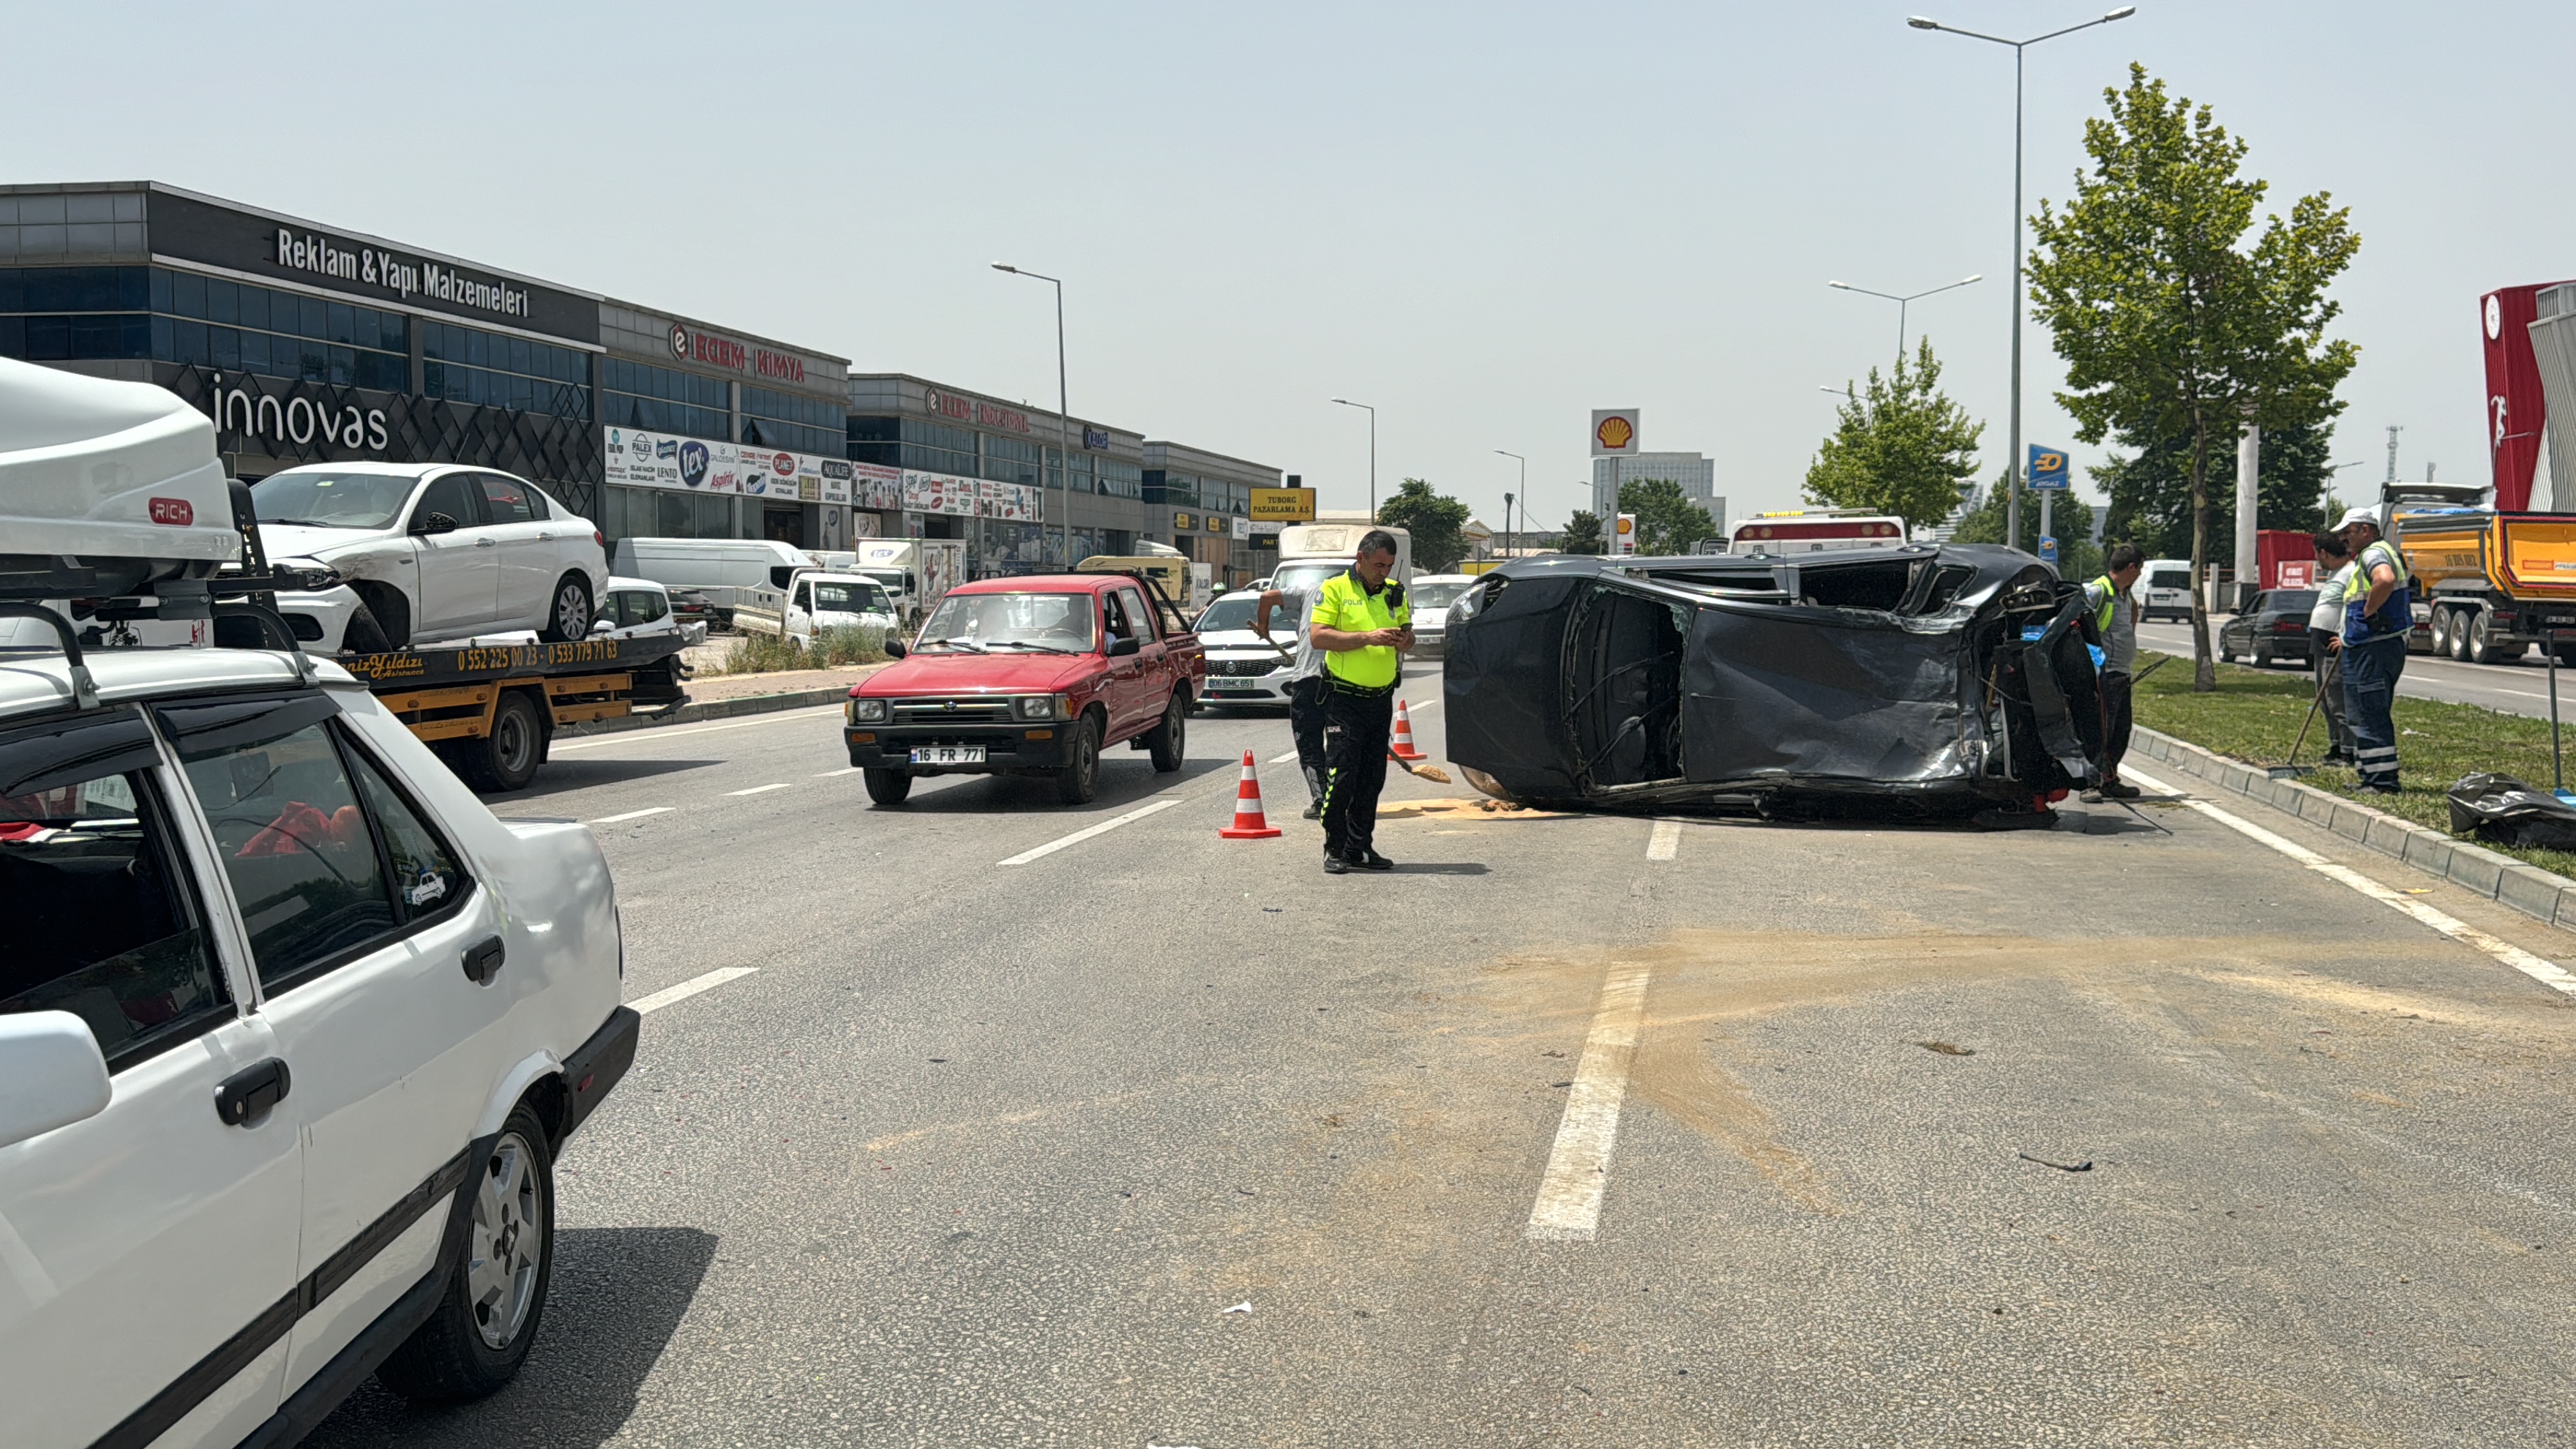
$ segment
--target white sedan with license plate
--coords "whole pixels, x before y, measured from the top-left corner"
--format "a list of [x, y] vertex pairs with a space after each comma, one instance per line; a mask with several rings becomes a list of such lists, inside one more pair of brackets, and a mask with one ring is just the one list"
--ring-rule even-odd
[[1289, 701], [1288, 688], [1300, 638], [1294, 603], [1274, 609], [1268, 639], [1254, 629], [1260, 594], [1242, 590], [1217, 599], [1199, 618], [1196, 628], [1207, 655], [1208, 672], [1203, 703], [1212, 706], [1285, 706]]

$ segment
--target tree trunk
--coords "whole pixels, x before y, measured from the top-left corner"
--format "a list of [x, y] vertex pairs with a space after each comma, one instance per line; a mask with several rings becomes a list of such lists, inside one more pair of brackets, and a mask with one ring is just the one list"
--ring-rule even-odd
[[2211, 511], [2207, 488], [2207, 429], [2195, 409], [2192, 475], [2192, 513], [2193, 519], [2191, 620], [2194, 654], [2194, 692], [2215, 692], [2215, 669], [2209, 640], [2207, 610], [2207, 553]]

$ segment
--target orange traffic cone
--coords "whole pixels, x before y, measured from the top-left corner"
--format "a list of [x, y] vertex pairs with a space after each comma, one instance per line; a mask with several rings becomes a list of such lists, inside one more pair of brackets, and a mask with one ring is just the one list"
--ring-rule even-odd
[[1220, 830], [1220, 837], [1228, 839], [1258, 839], [1279, 837], [1282, 830], [1267, 825], [1253, 754], [1247, 750], [1243, 757], [1236, 809], [1233, 824]]
[[1430, 758], [1418, 749], [1414, 741], [1406, 703], [1399, 699], [1394, 718], [1390, 756], [1400, 761], [1411, 762]]

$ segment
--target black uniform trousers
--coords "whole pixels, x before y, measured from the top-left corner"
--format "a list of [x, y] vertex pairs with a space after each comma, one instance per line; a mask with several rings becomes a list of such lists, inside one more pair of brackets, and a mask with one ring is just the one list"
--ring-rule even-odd
[[2132, 704], [2134, 676], [2128, 671], [2106, 670], [2097, 678], [2104, 724], [2102, 776], [2108, 781], [2119, 780], [2119, 768], [2130, 744], [2133, 727]]
[[1372, 850], [1377, 804], [1385, 782], [1393, 712], [1393, 686], [1371, 691], [1328, 680], [1325, 711], [1329, 775], [1322, 816], [1327, 852], [1352, 861]]
[[1306, 781], [1312, 803], [1319, 807], [1323, 802], [1330, 767], [1326, 747], [1326, 699], [1329, 683], [1328, 677], [1320, 673], [1291, 683], [1289, 690], [1289, 714], [1299, 764]]

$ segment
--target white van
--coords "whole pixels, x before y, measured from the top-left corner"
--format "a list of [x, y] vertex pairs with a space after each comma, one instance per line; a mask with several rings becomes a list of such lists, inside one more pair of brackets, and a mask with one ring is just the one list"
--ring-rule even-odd
[[1397, 565], [1389, 576], [1410, 592], [1413, 582], [1411, 535], [1406, 529], [1364, 524], [1306, 524], [1282, 529], [1279, 564], [1274, 568], [1269, 587], [1285, 591], [1318, 589], [1324, 580], [1352, 564], [1360, 539], [1374, 527], [1381, 527], [1397, 541]]
[[725, 621], [748, 590], [785, 588], [794, 571], [817, 566], [808, 552], [777, 541], [650, 537], [619, 539], [612, 557], [611, 570], [618, 575], [652, 580], [671, 588], [698, 590]]
[[2138, 592], [2143, 619], [2150, 622], [2166, 618], [2176, 621], [2188, 621], [2191, 612], [2190, 581], [2190, 560], [2160, 559], [2147, 561], [2142, 572]]

